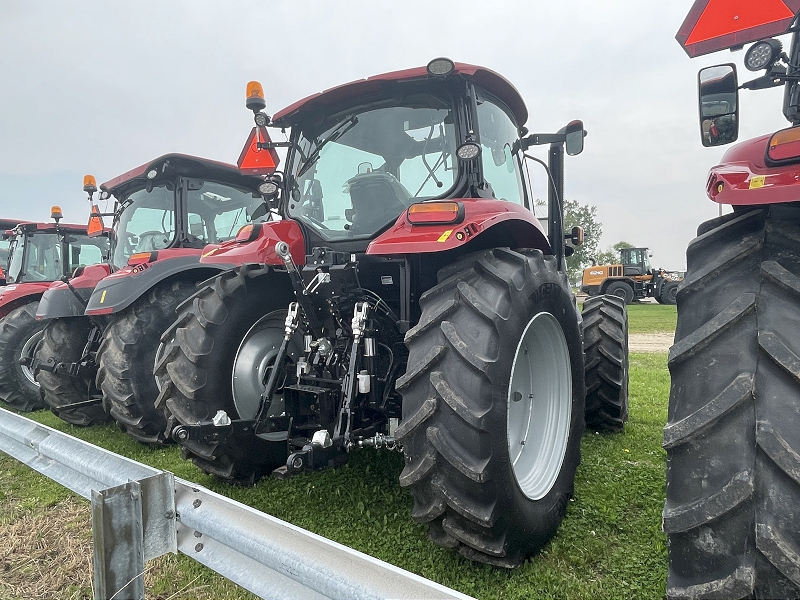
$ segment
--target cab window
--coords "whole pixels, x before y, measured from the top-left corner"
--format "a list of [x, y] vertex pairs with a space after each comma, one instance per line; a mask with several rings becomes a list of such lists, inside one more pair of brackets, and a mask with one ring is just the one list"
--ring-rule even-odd
[[495, 198], [526, 205], [519, 159], [513, 149], [518, 138], [517, 128], [508, 114], [489, 97], [484, 95], [478, 98], [478, 116], [482, 166], [485, 181], [490, 184]]

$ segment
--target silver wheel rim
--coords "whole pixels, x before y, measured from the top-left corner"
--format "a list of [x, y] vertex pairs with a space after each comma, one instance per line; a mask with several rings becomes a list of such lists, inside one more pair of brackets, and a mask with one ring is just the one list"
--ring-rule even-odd
[[507, 439], [510, 459], [514, 475], [521, 490], [530, 500], [540, 500], [551, 490], [559, 475], [566, 452], [571, 420], [572, 396], [572, 379], [569, 352], [562, 329], [553, 315], [543, 312], [533, 317], [526, 327], [517, 348], [512, 367], [507, 404]]
[[[27, 340], [23, 346], [20, 354], [20, 358], [24, 358], [33, 359], [37, 345], [43, 339], [44, 333], [43, 329], [35, 333]], [[35, 386], [39, 388], [39, 383], [35, 380], [34, 373], [28, 365], [20, 365], [23, 374], [27, 380]]]
[[[271, 366], [280, 347], [284, 334], [285, 310], [272, 312], [258, 320], [249, 330], [237, 350], [233, 365], [231, 382], [233, 399], [239, 418], [250, 419], [255, 417], [268, 375], [268, 370]], [[290, 344], [287, 354], [293, 358], [297, 358], [297, 349], [290, 339]]]

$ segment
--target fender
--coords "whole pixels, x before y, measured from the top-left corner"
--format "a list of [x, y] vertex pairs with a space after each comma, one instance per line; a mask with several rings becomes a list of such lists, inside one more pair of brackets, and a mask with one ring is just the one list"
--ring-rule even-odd
[[69, 282], [73, 290], [63, 281], [53, 282], [41, 298], [36, 315], [36, 320], [83, 316], [91, 294], [100, 281], [111, 274], [111, 265], [107, 263], [78, 267]]
[[0, 318], [4, 317], [10, 312], [19, 306], [34, 301], [38, 301], [52, 282], [32, 282], [28, 283], [12, 284], [0, 288]]
[[284, 262], [275, 252], [275, 245], [281, 241], [288, 243], [292, 258], [297, 266], [305, 265], [305, 241], [301, 230], [297, 222], [288, 219], [279, 221], [273, 221], [245, 226], [240, 231], [236, 238], [223, 243], [205, 246], [200, 263], [223, 263], [233, 266], [240, 266], [246, 264], [263, 264], [277, 266], [283, 266]]
[[745, 141], [730, 148], [723, 156], [720, 164], [710, 168], [707, 184], [707, 194], [711, 200], [722, 204], [739, 205], [760, 205], [776, 203], [793, 202], [800, 200], [800, 164], [794, 164], [772, 167], [766, 165], [765, 160], [767, 145], [771, 136], [771, 134]]
[[[500, 234], [504, 245], [514, 248], [536, 248], [549, 255], [552, 250], [543, 228], [533, 213], [521, 205], [501, 200], [473, 199], [447, 199], [464, 205], [464, 219], [456, 224], [436, 224], [412, 225], [408, 220], [405, 212], [398, 217], [395, 225], [372, 241], [367, 248], [367, 255], [390, 255], [438, 252], [460, 248], [491, 231]], [[469, 249], [475, 249], [474, 242]]]
[[143, 261], [128, 265], [101, 280], [92, 292], [84, 313], [89, 316], [116, 313], [125, 309], [156, 285], [173, 276], [194, 273], [190, 276], [198, 280], [207, 278], [221, 271], [232, 267], [226, 264], [200, 264], [201, 249], [176, 249], [172, 251], [161, 250], [151, 254], [158, 255], [153, 262]]

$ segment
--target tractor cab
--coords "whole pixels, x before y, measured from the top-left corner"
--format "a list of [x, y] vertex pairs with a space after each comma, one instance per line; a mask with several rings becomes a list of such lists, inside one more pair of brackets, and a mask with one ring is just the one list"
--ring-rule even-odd
[[[100, 200], [114, 199], [114, 211], [109, 213], [102, 213], [93, 205], [89, 228], [97, 229], [103, 216], [112, 216], [115, 239], [111, 260], [116, 269], [127, 265], [131, 256], [156, 252], [162, 250], [184, 248], [201, 249], [209, 244], [217, 244], [235, 237], [239, 229], [245, 225], [267, 220], [270, 215], [263, 198], [256, 188], [261, 179], [241, 174], [230, 165], [180, 154], [168, 154], [100, 185]], [[91, 198], [96, 188], [92, 180], [86, 179], [84, 188]]]
[[[258, 110], [265, 104], [250, 105], [258, 122], [292, 130], [289, 142], [259, 144], [265, 149], [288, 145], [286, 170], [276, 182], [282, 196], [278, 203], [283, 216], [298, 221], [306, 240], [305, 252], [324, 246], [348, 252], [365, 252], [372, 241], [399, 224], [401, 215], [408, 214], [407, 222], [441, 227], [438, 237], [458, 223], [468, 222], [478, 204], [469, 200], [498, 200], [492, 211], [510, 216], [532, 211], [533, 201], [526, 180], [524, 151], [531, 145], [566, 141], [566, 154], [575, 155], [583, 149], [583, 124], [576, 120], [557, 134], [526, 136], [527, 110], [516, 89], [505, 78], [488, 69], [437, 58], [426, 67], [363, 79], [304, 99], [277, 113], [272, 119]], [[512, 238], [527, 236], [531, 247], [548, 248], [548, 237], [537, 220], [527, 219], [526, 231], [505, 232]], [[466, 227], [452, 241], [466, 242], [475, 232]], [[429, 250], [449, 249], [444, 239]], [[457, 204], [447, 203], [443, 200], [458, 200]]]
[[109, 234], [106, 230], [100, 237], [89, 238], [81, 225], [59, 224], [61, 212], [59, 207], [53, 207], [54, 223], [22, 223], [2, 236], [7, 239], [9, 256], [6, 277], [7, 283], [12, 284], [43, 282], [52, 282], [69, 275], [79, 267], [98, 263], [109, 258]]

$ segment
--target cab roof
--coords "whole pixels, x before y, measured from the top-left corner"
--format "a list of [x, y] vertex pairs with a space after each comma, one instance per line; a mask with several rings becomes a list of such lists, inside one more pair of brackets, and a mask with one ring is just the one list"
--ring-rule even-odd
[[[337, 104], [362, 96], [387, 90], [396, 83], [400, 83], [430, 79], [439, 80], [440, 78], [429, 75], [425, 66], [378, 75], [344, 84], [309, 96], [285, 108], [274, 115], [273, 124], [287, 127], [301, 118], [303, 114], [326, 109]], [[462, 63], [455, 63], [455, 69], [447, 78], [461, 76], [479, 85], [487, 91], [496, 96], [512, 111], [518, 127], [522, 127], [528, 119], [528, 113], [524, 101], [516, 88], [506, 78], [491, 70], [483, 67]]]
[[159, 173], [157, 180], [161, 174], [170, 171], [169, 177], [179, 175], [188, 177], [213, 179], [234, 185], [255, 189], [263, 180], [259, 177], [250, 175], [243, 175], [235, 165], [189, 155], [177, 153], [170, 153], [157, 158], [110, 180], [102, 184], [99, 188], [113, 194], [120, 188], [138, 181], [146, 181], [146, 174], [155, 168]]
[[[60, 223], [56, 226], [56, 222], [43, 222], [39, 223], [27, 222], [23, 222], [9, 229], [7, 233], [27, 232], [50, 233], [55, 233], [57, 229], [63, 233], [67, 233], [86, 234], [86, 224]], [[104, 233], [110, 233], [112, 230], [108, 228], [104, 228]]]

